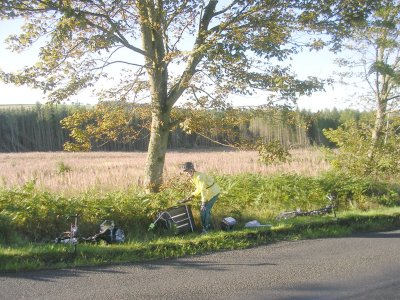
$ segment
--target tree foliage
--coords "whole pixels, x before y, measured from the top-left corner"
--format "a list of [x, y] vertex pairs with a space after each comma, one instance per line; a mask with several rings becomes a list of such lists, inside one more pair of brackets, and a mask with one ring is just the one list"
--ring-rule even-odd
[[68, 136], [68, 133], [60, 127], [59, 121], [72, 113], [78, 108], [69, 106], [42, 105], [38, 104], [30, 107], [16, 106], [4, 106], [0, 108], [0, 152], [15, 152], [38, 151], [60, 151], [65, 140]]
[[[346, 46], [351, 52], [358, 54], [359, 60], [354, 59], [354, 54], [351, 58], [339, 60], [341, 65], [347, 67], [349, 71], [343, 74], [345, 77], [350, 78], [351, 81], [357, 78], [361, 80], [361, 85], [367, 86], [367, 89], [360, 95], [359, 100], [370, 105], [375, 112], [375, 116], [374, 125], [371, 131], [370, 143], [367, 155], [372, 162], [380, 158], [374, 158], [375, 155], [379, 155], [382, 141], [388, 133], [385, 129], [385, 125], [388, 121], [389, 115], [400, 108], [400, 54], [399, 50], [400, 44], [400, 3], [396, 0], [385, 0], [380, 2], [382, 6], [375, 10], [368, 19], [366, 25], [355, 28]], [[356, 72], [353, 70], [360, 70]]]
[[[261, 162], [268, 164], [287, 161], [289, 157], [288, 148], [296, 145], [295, 141], [286, 140], [283, 135], [274, 133], [276, 124], [281, 124], [282, 128], [294, 127], [301, 131], [306, 132], [308, 123], [298, 112], [282, 108], [278, 109], [257, 108], [257, 109], [230, 108], [223, 110], [177, 108], [172, 111], [171, 118], [179, 129], [189, 135], [194, 134], [210, 141], [212, 145], [229, 147], [241, 150], [258, 150]], [[70, 132], [72, 140], [64, 143], [64, 151], [90, 151], [93, 146], [111, 141], [125, 143], [130, 143], [142, 137], [141, 133], [147, 135], [150, 130], [151, 109], [149, 105], [136, 105], [125, 103], [103, 102], [92, 109], [75, 112], [61, 121], [61, 125]], [[254, 122], [260, 123], [263, 128], [262, 132], [258, 132], [259, 128], [255, 128]], [[267, 131], [272, 133], [270, 137], [266, 136]]]
[[359, 122], [349, 121], [341, 125], [336, 130], [330, 129], [324, 130], [324, 134], [340, 148], [335, 151], [331, 151], [331, 161], [334, 168], [356, 175], [387, 175], [398, 174], [400, 171], [400, 149], [398, 146], [400, 143], [400, 117], [397, 116], [387, 123], [384, 134], [384, 138], [379, 140], [376, 146], [375, 151], [376, 155], [371, 159], [368, 155], [371, 143], [372, 132], [374, 129], [374, 122], [373, 117]]
[[256, 143], [256, 148], [258, 151], [260, 157], [259, 158], [260, 161], [265, 164], [268, 165], [276, 163], [285, 162], [289, 161], [291, 156], [288, 150], [283, 147], [282, 148], [282, 144], [279, 141], [275, 140], [268, 143], [266, 143], [262, 141], [260, 143], [260, 141]]
[[[323, 82], [314, 77], [301, 80], [295, 76], [287, 65], [280, 64], [303, 47], [318, 49], [328, 44], [337, 50], [343, 37], [356, 25], [362, 23], [377, 3], [371, 0], [271, 0], [233, 0], [229, 1], [205, 0], [143, 0], [113, 1], [94, 0], [86, 1], [71, 0], [65, 1], [43, 0], [13, 0], [0, 3], [0, 17], [5, 18], [24, 18], [25, 22], [21, 34], [9, 37], [10, 48], [19, 52], [37, 41], [42, 41], [38, 62], [15, 73], [0, 72], [0, 77], [6, 82], [31, 85], [47, 92], [49, 100], [56, 101], [67, 99], [85, 88], [107, 85], [116, 70], [118, 84], [102, 90], [99, 96], [108, 99], [138, 101], [149, 100], [151, 110], [150, 139], [146, 171], [147, 183], [150, 190], [156, 190], [160, 186], [169, 132], [176, 125], [171, 119], [172, 108], [180, 99], [185, 99], [197, 106], [225, 108], [227, 96], [231, 93], [246, 95], [262, 90], [270, 91], [272, 99], [295, 100], [298, 95], [306, 95], [323, 88]], [[321, 32], [331, 39], [299, 39], [297, 34], [301, 32]]]
[[73, 138], [73, 142], [69, 141], [64, 144], [64, 150], [69, 151], [88, 151], [92, 149], [92, 142], [102, 143], [106, 143], [111, 141], [116, 142], [129, 143], [139, 138], [143, 128], [149, 128], [150, 113], [148, 108], [143, 106], [135, 107], [134, 109], [130, 106], [120, 102], [102, 102], [93, 109], [82, 111], [77, 111], [62, 120], [61, 125], [70, 132], [70, 136]]

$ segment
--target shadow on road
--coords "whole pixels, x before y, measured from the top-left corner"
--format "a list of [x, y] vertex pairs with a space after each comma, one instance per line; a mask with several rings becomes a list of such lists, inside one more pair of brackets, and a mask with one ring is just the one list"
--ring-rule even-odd
[[142, 265], [143, 268], [150, 269], [160, 269], [164, 267], [172, 267], [182, 269], [194, 269], [198, 270], [219, 271], [225, 271], [229, 270], [228, 266], [242, 266], [257, 267], [270, 266], [274, 266], [277, 264], [269, 263], [224, 263], [212, 261], [204, 261], [182, 260], [167, 260], [165, 261], [159, 261], [153, 262], [149, 264]]
[[113, 269], [105, 267], [84, 267], [86, 268], [67, 269], [49, 270], [45, 270], [25, 271], [16, 273], [0, 274], [0, 281], [6, 280], [8, 278], [16, 278], [27, 279], [37, 281], [47, 281], [51, 282], [61, 278], [75, 277], [88, 275], [88, 273], [99, 273], [120, 274], [125, 272], [120, 271]]
[[351, 237], [356, 238], [400, 238], [400, 232], [374, 232], [372, 233], [364, 233], [352, 235]]
[[171, 267], [179, 269], [189, 269], [213, 271], [229, 271], [229, 266], [240, 266], [261, 267], [270, 265], [273, 266], [277, 264], [269, 263], [224, 263], [212, 261], [198, 261], [183, 258], [179, 260], [173, 259], [155, 261], [138, 264], [117, 264], [109, 266], [97, 267], [82, 267], [71, 269], [45, 270], [28, 271], [16, 273], [0, 274], [0, 281], [4, 280], [7, 278], [16, 278], [27, 279], [37, 281], [54, 281], [61, 278], [76, 277], [83, 277], [88, 276], [92, 273], [123, 274], [128, 272], [115, 269], [116, 266], [122, 266], [136, 268], [140, 268], [148, 270], [158, 270], [167, 267]]

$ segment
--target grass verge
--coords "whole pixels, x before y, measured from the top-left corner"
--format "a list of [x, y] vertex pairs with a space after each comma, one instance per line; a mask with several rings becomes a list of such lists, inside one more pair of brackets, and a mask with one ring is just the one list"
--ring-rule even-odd
[[51, 268], [62, 268], [82, 266], [91, 266], [118, 263], [129, 263], [180, 257], [188, 255], [201, 254], [214, 251], [242, 249], [285, 240], [294, 240], [346, 236], [359, 232], [392, 230], [400, 227], [400, 208], [390, 208], [362, 213], [357, 211], [342, 213], [335, 218], [330, 216], [320, 217], [304, 217], [277, 223], [269, 228], [235, 230], [231, 232], [216, 231], [203, 236], [195, 234], [189, 234], [184, 236], [162, 237], [145, 242], [132, 241], [119, 245], [93, 245], [79, 244], [75, 253], [71, 245], [41, 244], [30, 244], [26, 246], [0, 246], [0, 272], [7, 272]]

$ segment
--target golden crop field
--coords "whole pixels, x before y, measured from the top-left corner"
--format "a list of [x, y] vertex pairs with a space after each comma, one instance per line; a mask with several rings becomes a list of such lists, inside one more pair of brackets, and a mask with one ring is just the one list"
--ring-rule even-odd
[[[0, 153], [0, 186], [8, 188], [22, 185], [29, 181], [35, 180], [37, 188], [45, 190], [59, 192], [63, 194], [73, 194], [93, 189], [103, 192], [114, 190], [124, 190], [133, 185], [141, 184], [143, 180], [143, 172], [147, 154], [143, 152], [100, 152], [78, 153], [56, 152], [30, 152], [28, 153]], [[290, 173], [313, 176], [329, 169], [329, 164], [323, 157], [322, 153], [317, 149], [291, 150], [292, 158], [291, 162], [268, 166], [262, 165], [258, 160], [258, 152], [248, 151], [227, 151], [219, 150], [211, 151], [207, 150], [195, 151], [171, 151], [167, 153], [164, 174], [165, 179], [169, 180], [180, 174], [180, 165], [186, 161], [192, 161], [198, 170], [204, 171], [216, 174], [229, 174], [252, 173], [267, 175]]]

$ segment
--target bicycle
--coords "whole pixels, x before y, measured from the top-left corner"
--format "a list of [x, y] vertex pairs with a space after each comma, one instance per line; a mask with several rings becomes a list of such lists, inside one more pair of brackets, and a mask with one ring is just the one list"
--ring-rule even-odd
[[120, 228], [116, 227], [113, 220], [107, 220], [103, 221], [100, 225], [100, 232], [91, 237], [85, 238], [77, 235], [79, 234], [78, 225], [78, 220], [79, 216], [77, 214], [67, 217], [67, 219], [74, 218], [74, 222], [70, 224], [70, 230], [63, 232], [60, 236], [56, 238], [54, 242], [57, 244], [63, 243], [64, 244], [70, 244], [74, 246], [74, 253], [76, 252], [78, 243], [98, 243], [101, 239], [108, 244], [117, 243], [123, 243], [125, 240], [125, 236], [124, 231]]
[[91, 237], [84, 239], [84, 242], [94, 243], [98, 243], [101, 239], [102, 240], [108, 244], [117, 243], [123, 243], [125, 240], [125, 235], [123, 230], [115, 226], [115, 224], [113, 220], [104, 220], [100, 225], [100, 232]]
[[77, 249], [78, 239], [78, 231], [79, 233], [78, 226], [78, 214], [77, 214], [66, 217], [68, 221], [70, 218], [74, 218], [74, 222], [70, 223], [70, 230], [68, 231], [63, 232], [60, 236], [55, 239], [55, 243], [60, 243], [69, 244], [74, 246], [74, 251], [75, 253]]
[[336, 218], [336, 213], [335, 208], [336, 206], [334, 202], [335, 199], [333, 195], [329, 194], [327, 196], [328, 200], [329, 198], [330, 204], [322, 208], [314, 210], [308, 211], [302, 211], [299, 209], [294, 210], [296, 211], [283, 212], [278, 215], [275, 219], [276, 221], [285, 220], [301, 216], [307, 216], [324, 215], [328, 214], [333, 213], [335, 218]]

